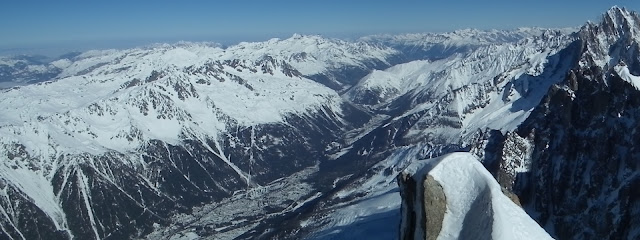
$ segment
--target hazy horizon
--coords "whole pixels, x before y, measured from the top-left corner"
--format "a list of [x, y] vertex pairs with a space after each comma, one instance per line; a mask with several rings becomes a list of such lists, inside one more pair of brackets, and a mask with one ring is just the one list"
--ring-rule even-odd
[[157, 43], [173, 43], [181, 41], [198, 42], [213, 42], [228, 46], [244, 41], [263, 41], [273, 38], [287, 38], [295, 33], [352, 39], [367, 35], [388, 33], [393, 34], [435, 32], [446, 32], [469, 28], [485, 30], [493, 29], [504, 30], [526, 27], [559, 28], [580, 26], [590, 20], [597, 21], [604, 12], [615, 4], [635, 11], [640, 8], [640, 4], [620, 1], [543, 1], [523, 3], [499, 0], [486, 3], [470, 1], [440, 2], [409, 2], [403, 3], [379, 1], [355, 1], [343, 2], [330, 0], [322, 2], [269, 1], [248, 1], [216, 2], [196, 1], [184, 2], [158, 1], [153, 3], [116, 1], [106, 2], [65, 2], [66, 4], [45, 1], [9, 2], [0, 10], [0, 30], [4, 32], [0, 45], [0, 56], [26, 54], [43, 55], [52, 57], [69, 52], [94, 49], [129, 48]]
[[[9, 48], [0, 48], [0, 56], [37, 55], [42, 55], [48, 57], [58, 57], [67, 53], [74, 52], [81, 52], [91, 50], [122, 49], [150, 46], [156, 44], [176, 44], [180, 42], [209, 43], [219, 44], [223, 47], [235, 45], [241, 42], [258, 42], [267, 41], [274, 38], [283, 39], [289, 38], [298, 33], [292, 33], [290, 34], [236, 37], [213, 37], [207, 38], [203, 37], [181, 38], [173, 38], [114, 40], [84, 41], [73, 42], [45, 44], [38, 46], [32, 46]], [[385, 32], [364, 34], [332, 34], [312, 33], [306, 34], [302, 33], [302, 35], [317, 35], [329, 38], [336, 38], [346, 40], [356, 40], [362, 37], [383, 34], [401, 34], [424, 33], [437, 33], [452, 32], [458, 30], [471, 29], [469, 28], [455, 29], [449, 31], [399, 32]], [[516, 30], [517, 28], [511, 28], [509, 29], [477, 29], [480, 30]], [[519, 28], [527, 28], [525, 26]]]

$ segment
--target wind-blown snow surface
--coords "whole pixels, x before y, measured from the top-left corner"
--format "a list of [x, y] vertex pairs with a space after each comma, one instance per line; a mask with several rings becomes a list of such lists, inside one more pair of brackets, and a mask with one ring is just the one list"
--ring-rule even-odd
[[[416, 162], [405, 169], [403, 173], [413, 176], [416, 182], [424, 181], [426, 175], [430, 175], [442, 186], [446, 201], [446, 210], [441, 230], [437, 239], [441, 240], [452, 239], [511, 239], [552, 239], [524, 210], [502, 193], [501, 188], [495, 179], [471, 153], [453, 153], [438, 158]], [[424, 191], [418, 183], [416, 191]], [[415, 239], [421, 239], [419, 233]], [[491, 224], [487, 226], [481, 223]]]

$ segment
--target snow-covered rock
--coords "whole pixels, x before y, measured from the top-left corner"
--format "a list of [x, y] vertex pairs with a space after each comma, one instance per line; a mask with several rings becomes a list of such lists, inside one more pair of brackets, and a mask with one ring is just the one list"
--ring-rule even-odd
[[552, 239], [523, 209], [502, 193], [501, 187], [493, 177], [475, 157], [468, 153], [453, 153], [438, 158], [420, 161], [408, 166], [398, 177], [403, 202], [402, 207], [401, 239], [548, 239]]

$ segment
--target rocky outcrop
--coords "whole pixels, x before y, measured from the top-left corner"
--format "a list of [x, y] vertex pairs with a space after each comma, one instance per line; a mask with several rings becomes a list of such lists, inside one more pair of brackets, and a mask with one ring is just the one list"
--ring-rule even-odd
[[549, 235], [517, 205], [504, 195], [499, 184], [474, 156], [469, 153], [453, 153], [441, 157], [417, 162], [412, 164], [399, 174], [397, 178], [402, 198], [400, 236], [401, 240], [416, 239], [551, 239]]
[[[414, 235], [418, 232], [428, 240], [435, 240], [440, 232], [446, 209], [446, 197], [441, 186], [432, 176], [428, 175], [421, 181], [416, 181], [412, 176], [405, 172], [398, 176], [398, 180], [401, 187], [402, 198], [406, 200], [402, 208], [403, 213], [405, 213], [407, 219], [403, 221], [401, 229], [401, 239], [404, 240], [412, 239]], [[422, 209], [422, 211], [416, 212], [415, 209]], [[422, 189], [416, 193], [415, 189]]]

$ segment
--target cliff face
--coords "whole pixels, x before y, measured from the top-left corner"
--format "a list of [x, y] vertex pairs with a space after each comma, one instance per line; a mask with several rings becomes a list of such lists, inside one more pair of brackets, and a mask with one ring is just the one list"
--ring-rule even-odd
[[402, 198], [402, 217], [400, 239], [552, 239], [549, 235], [517, 205], [504, 195], [499, 184], [474, 156], [469, 153], [453, 153], [441, 157], [417, 162], [411, 165], [398, 175], [398, 181]]
[[[498, 166], [495, 175], [502, 186], [516, 193], [526, 211], [554, 237], [560, 239], [640, 239], [640, 198], [639, 153], [637, 144], [640, 140], [639, 122], [640, 116], [640, 94], [637, 75], [640, 71], [638, 43], [638, 34], [640, 27], [637, 15], [615, 7], [604, 14], [602, 23], [585, 25], [579, 33], [580, 59], [562, 82], [551, 87], [546, 96], [517, 130], [503, 135], [491, 145], [499, 147], [487, 150]], [[521, 161], [525, 164], [520, 170], [509, 173], [508, 165]]]
[[[514, 189], [528, 211], [560, 239], [637, 239], [640, 235], [636, 227], [640, 222], [640, 216], [636, 214], [640, 208], [640, 178], [637, 173], [640, 168], [637, 160], [640, 156], [636, 144], [640, 139], [638, 124], [640, 117], [640, 93], [631, 83], [626, 81], [616, 72], [598, 67], [590, 66], [571, 73], [564, 84], [553, 87], [544, 101], [512, 137], [506, 137], [507, 141], [529, 135], [532, 141], [529, 147], [532, 151], [524, 156], [531, 159], [531, 167], [529, 171], [518, 176]], [[506, 145], [504, 151], [510, 151], [514, 145]]]

